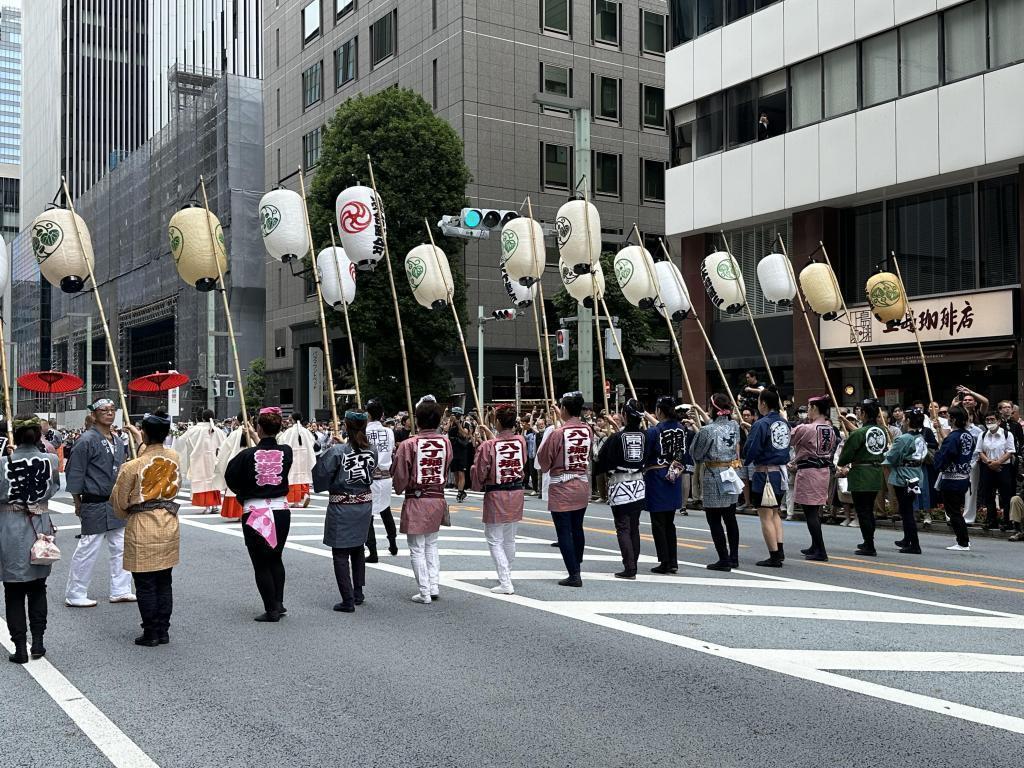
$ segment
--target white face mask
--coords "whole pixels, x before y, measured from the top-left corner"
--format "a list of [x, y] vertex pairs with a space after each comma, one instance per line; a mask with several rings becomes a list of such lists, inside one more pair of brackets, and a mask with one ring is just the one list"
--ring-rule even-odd
[[995, 432], [998, 428], [998, 423], [988, 423], [987, 426], [989, 432]]

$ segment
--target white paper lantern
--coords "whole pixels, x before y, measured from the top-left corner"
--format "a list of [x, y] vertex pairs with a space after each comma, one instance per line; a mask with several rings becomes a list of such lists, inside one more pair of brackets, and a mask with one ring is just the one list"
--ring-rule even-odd
[[9, 284], [11, 272], [10, 269], [10, 256], [7, 245], [1, 234], [0, 237], [0, 294], [5, 293]]
[[808, 304], [814, 312], [820, 315], [826, 320], [835, 319], [842, 310], [843, 304], [836, 279], [832, 270], [827, 264], [814, 262], [806, 266], [799, 274], [799, 283]]
[[573, 271], [565, 262], [560, 259], [559, 268], [563, 284], [570, 296], [586, 307], [593, 308], [595, 287], [598, 301], [603, 298], [605, 287], [604, 275], [599, 263], [595, 262], [594, 271], [583, 274], [579, 274]]
[[306, 255], [310, 249], [308, 234], [305, 221], [305, 212], [301, 196], [292, 190], [284, 189], [276, 189], [266, 193], [261, 199], [259, 209], [261, 231], [265, 248], [270, 256], [283, 262], [288, 262]]
[[[601, 227], [600, 216], [595, 206], [582, 200], [572, 200], [562, 205], [557, 214], [555, 225], [560, 258], [571, 270], [578, 274], [584, 274], [590, 271], [591, 264], [598, 265], [601, 247]], [[589, 239], [586, 231], [589, 223]]]
[[657, 298], [657, 286], [655, 280], [654, 264], [650, 253], [644, 248], [637, 246], [629, 246], [619, 251], [614, 260], [614, 270], [616, 278], [624, 296], [632, 305], [647, 309], [654, 306]]
[[438, 247], [424, 244], [413, 248], [407, 255], [405, 262], [406, 273], [415, 298], [420, 305], [432, 309], [439, 309], [445, 306], [454, 290], [454, 284], [446, 254]]
[[501, 264], [511, 280], [521, 285], [531, 285], [542, 277], [546, 262], [546, 254], [543, 230], [538, 222], [525, 217], [519, 217], [508, 222], [502, 230], [501, 239]]
[[[208, 219], [204, 208], [192, 206], [178, 211], [169, 222], [168, 231], [172, 256], [180, 276], [187, 283], [204, 292], [215, 289], [218, 278], [218, 260], [221, 273], [228, 273], [228, 260], [222, 227], [217, 217], [211, 212]], [[211, 241], [211, 229], [214, 237]]]
[[342, 191], [338, 196], [336, 202], [336, 218], [342, 246], [350, 259], [360, 271], [373, 270], [384, 255], [384, 229], [385, 223], [383, 207], [380, 199], [371, 188], [363, 186], [353, 186]]
[[355, 267], [342, 248], [334, 247], [329, 247], [322, 250], [317, 256], [317, 266], [324, 302], [338, 311], [343, 311], [342, 301], [346, 305], [351, 305], [354, 300], [356, 291]]
[[[67, 293], [75, 293], [83, 289], [89, 274], [89, 266], [95, 263], [90, 233], [84, 219], [67, 209], [52, 208], [35, 217], [31, 227], [31, 245], [42, 275], [49, 283]], [[75, 225], [77, 219], [77, 232]]]
[[501, 273], [504, 287], [509, 298], [515, 307], [530, 307], [536, 294], [536, 282], [529, 286], [525, 286], [511, 280], [506, 270], [502, 266]]
[[764, 257], [757, 265], [757, 274], [762, 293], [766, 300], [784, 307], [791, 307], [796, 294], [797, 288], [787, 257], [780, 253], [771, 253]]
[[689, 295], [681, 274], [678, 268], [672, 261], [659, 261], [654, 266], [661, 302], [656, 307], [662, 316], [677, 322], [686, 319], [692, 307]]
[[704, 259], [701, 269], [701, 276], [708, 295], [714, 305], [730, 314], [740, 312], [746, 304], [745, 287], [742, 276], [738, 271], [738, 265], [729, 253], [716, 251]]

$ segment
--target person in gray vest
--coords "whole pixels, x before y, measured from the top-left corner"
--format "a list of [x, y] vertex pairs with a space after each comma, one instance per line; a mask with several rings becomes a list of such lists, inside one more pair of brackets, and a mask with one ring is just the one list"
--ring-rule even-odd
[[115, 405], [111, 399], [99, 399], [90, 407], [94, 420], [93, 425], [80, 436], [66, 468], [66, 487], [74, 500], [75, 514], [81, 519], [81, 537], [71, 561], [64, 603], [70, 607], [96, 607], [97, 601], [88, 597], [87, 592], [102, 543], [106, 541], [109, 559], [111, 603], [136, 602], [136, 597], [132, 592], [132, 575], [122, 568], [125, 522], [114, 515], [110, 498], [119, 469], [125, 461], [125, 445], [111, 432], [115, 416]]

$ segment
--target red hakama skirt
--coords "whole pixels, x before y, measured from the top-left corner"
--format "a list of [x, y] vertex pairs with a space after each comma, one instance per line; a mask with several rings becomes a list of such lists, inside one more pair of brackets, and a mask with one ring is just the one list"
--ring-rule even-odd
[[242, 517], [243, 513], [242, 507], [235, 496], [226, 496], [223, 501], [220, 512], [220, 516], [229, 519], [237, 519]]
[[287, 496], [287, 501], [291, 504], [298, 504], [302, 502], [305, 497], [309, 494], [310, 486], [307, 484], [295, 484], [293, 485], [289, 485]]
[[218, 490], [206, 491], [191, 494], [191, 502], [193, 506], [202, 508], [217, 507], [221, 506], [221, 492]]

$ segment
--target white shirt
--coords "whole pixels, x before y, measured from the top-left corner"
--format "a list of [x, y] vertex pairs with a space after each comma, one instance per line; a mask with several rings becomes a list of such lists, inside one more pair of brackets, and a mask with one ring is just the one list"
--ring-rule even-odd
[[367, 440], [378, 452], [378, 469], [383, 470], [389, 470], [392, 463], [393, 453], [395, 449], [395, 438], [393, 430], [384, 426], [378, 420], [368, 423], [366, 430]]
[[1006, 453], [1015, 454], [1015, 444], [1013, 435], [999, 428], [994, 432], [986, 430], [979, 442], [979, 449], [988, 459], [993, 460], [1001, 458]]

